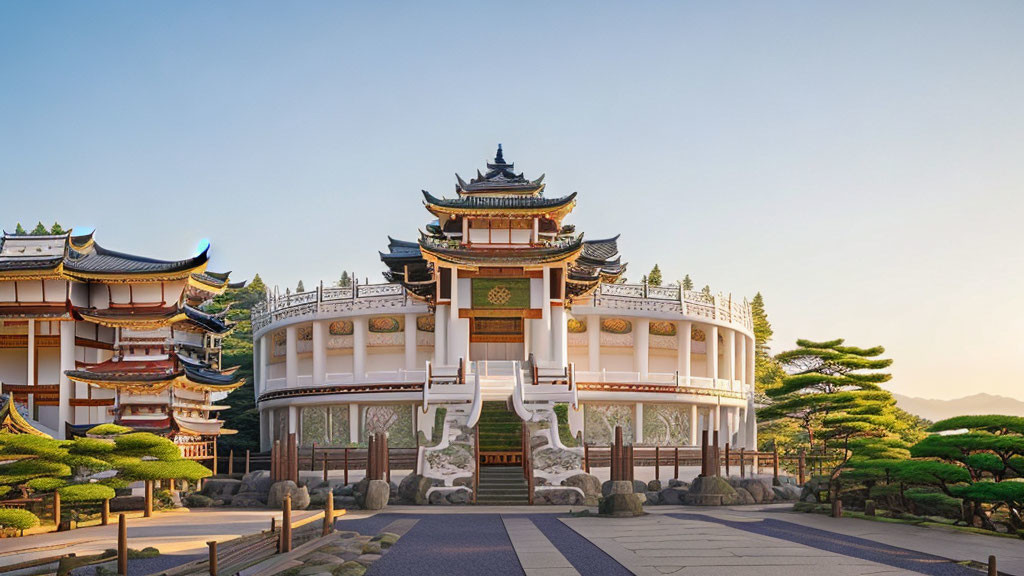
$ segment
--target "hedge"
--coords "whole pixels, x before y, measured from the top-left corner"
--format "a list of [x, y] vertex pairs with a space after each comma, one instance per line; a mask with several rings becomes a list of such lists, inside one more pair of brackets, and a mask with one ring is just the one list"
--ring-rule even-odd
[[30, 512], [26, 510], [10, 508], [0, 508], [0, 527], [24, 530], [31, 528], [39, 524], [39, 518]]
[[115, 490], [107, 486], [99, 484], [89, 483], [91, 484], [81, 484], [66, 486], [58, 490], [63, 502], [86, 502], [107, 500], [115, 497]]
[[151, 433], [140, 432], [121, 435], [115, 439], [116, 453], [123, 456], [152, 457], [162, 460], [175, 460], [181, 458], [180, 449], [171, 440], [157, 436]]
[[125, 434], [133, 432], [132, 428], [109, 423], [95, 426], [86, 432], [88, 434], [98, 436], [108, 436]]
[[73, 440], [68, 449], [71, 454], [76, 454], [94, 456], [108, 454], [113, 452], [115, 448], [115, 442], [108, 440], [93, 438], [78, 438]]
[[120, 477], [131, 480], [150, 480], [179, 479], [194, 481], [211, 476], [213, 472], [195, 461], [183, 459], [172, 461], [149, 461], [121, 462], [118, 467]]
[[28, 481], [26, 484], [29, 488], [36, 492], [53, 492], [53, 491], [63, 487], [67, 484], [65, 480], [59, 478], [49, 477], [39, 477]]
[[21, 483], [36, 477], [47, 476], [53, 476], [62, 477], [71, 475], [71, 470], [69, 466], [62, 463], [36, 459], [14, 461], [8, 464], [0, 465], [0, 484], [12, 484]]

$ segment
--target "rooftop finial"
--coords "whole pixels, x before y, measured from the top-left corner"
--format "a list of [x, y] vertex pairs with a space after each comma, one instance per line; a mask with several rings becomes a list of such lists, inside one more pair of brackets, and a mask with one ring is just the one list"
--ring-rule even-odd
[[498, 145], [497, 152], [495, 158], [495, 164], [504, 164], [505, 162], [503, 157], [502, 146], [500, 142]]

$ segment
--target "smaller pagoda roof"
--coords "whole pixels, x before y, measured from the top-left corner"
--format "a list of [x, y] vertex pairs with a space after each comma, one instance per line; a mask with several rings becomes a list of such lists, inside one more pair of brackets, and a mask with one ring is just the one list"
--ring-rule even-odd
[[498, 144], [496, 155], [493, 161], [486, 164], [487, 172], [482, 175], [478, 170], [476, 177], [471, 179], [468, 183], [456, 173], [457, 182], [456, 191], [460, 196], [484, 195], [488, 194], [499, 195], [540, 195], [544, 188], [543, 174], [535, 180], [526, 179], [523, 173], [514, 173], [514, 163], [505, 161], [501, 144]]
[[0, 242], [0, 274], [31, 278], [38, 278], [56, 276], [65, 256], [65, 249], [68, 235], [48, 235], [44, 236], [22, 235], [13, 235], [5, 232]]
[[551, 214], [556, 217], [569, 212], [575, 204], [577, 193], [558, 198], [547, 198], [539, 196], [464, 196], [455, 199], [439, 198], [423, 189], [424, 203], [428, 210], [438, 216], [442, 214], [513, 215], [530, 216], [542, 214]]
[[160, 328], [186, 319], [187, 315], [176, 305], [166, 307], [156, 306], [141, 306], [110, 308], [101, 309], [95, 308], [75, 307], [73, 311], [76, 318], [109, 327], [125, 327], [143, 330]]
[[68, 275], [88, 279], [106, 279], [110, 276], [143, 276], [158, 279], [176, 279], [186, 277], [197, 269], [201, 272], [208, 260], [209, 246], [196, 256], [187, 259], [170, 261], [145, 257], [107, 249], [94, 242], [90, 242], [89, 247], [82, 249], [74, 248], [70, 250], [64, 264], [65, 271]]
[[0, 431], [14, 433], [35, 435], [50, 438], [49, 435], [37, 429], [23, 416], [19, 412], [11, 394], [2, 394], [0, 397]]
[[184, 305], [183, 310], [188, 322], [200, 329], [215, 334], [224, 334], [230, 331], [233, 326], [225, 321], [222, 314], [210, 314], [192, 306]]
[[183, 364], [186, 381], [178, 383], [185, 388], [198, 389], [209, 391], [220, 392], [230, 391], [243, 385], [245, 381], [234, 370], [228, 373], [191, 364]]
[[529, 247], [499, 247], [475, 248], [451, 247], [431, 237], [422, 235], [420, 245], [426, 260], [437, 260], [460, 266], [475, 268], [481, 266], [531, 266], [561, 261], [574, 260], [582, 250], [583, 243], [581, 235], [567, 238], [555, 244]]
[[568, 268], [567, 280], [569, 294], [573, 297], [579, 297], [593, 290], [602, 281], [615, 281], [625, 270], [625, 265], [621, 263], [617, 243], [619, 235], [611, 238], [584, 242], [580, 255]]

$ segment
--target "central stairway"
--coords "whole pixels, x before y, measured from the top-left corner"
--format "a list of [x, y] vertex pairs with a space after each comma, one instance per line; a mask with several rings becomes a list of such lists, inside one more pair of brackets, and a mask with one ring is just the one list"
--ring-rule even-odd
[[481, 505], [528, 505], [529, 501], [528, 490], [528, 485], [521, 466], [482, 466], [480, 470], [479, 487], [476, 504]]

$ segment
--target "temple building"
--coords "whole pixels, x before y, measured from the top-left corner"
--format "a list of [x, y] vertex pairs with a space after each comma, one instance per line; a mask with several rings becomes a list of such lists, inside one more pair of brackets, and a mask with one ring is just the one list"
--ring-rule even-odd
[[62, 439], [77, 435], [98, 424], [114, 423], [167, 436], [182, 444], [207, 444], [221, 434], [229, 433], [215, 414], [224, 407], [215, 402], [243, 383], [235, 374], [237, 367], [221, 367], [220, 341], [233, 327], [221, 316], [205, 313], [199, 307], [230, 287], [228, 275], [207, 271], [208, 247], [194, 257], [176, 261], [165, 261], [113, 251], [98, 244], [92, 235], [11, 235], [5, 233], [0, 244], [0, 391], [4, 393], [1, 428], [11, 431], [39, 433]]
[[[516, 171], [499, 146], [495, 158], [468, 181], [457, 175], [453, 198], [422, 192], [423, 205], [433, 217], [414, 240], [391, 239], [381, 255], [386, 283], [324, 288], [298, 294], [272, 295], [253, 311], [256, 383], [264, 449], [295, 432], [303, 445], [342, 446], [364, 442], [369, 434], [387, 431], [391, 445], [419, 447], [419, 473], [444, 481], [442, 491], [472, 489], [457, 481], [483, 464], [529, 462], [542, 484], [553, 486], [581, 469], [582, 442], [608, 445], [616, 426], [622, 426], [630, 442], [649, 445], [695, 446], [701, 430], [718, 431], [719, 442], [754, 449], [757, 435], [753, 405], [754, 347], [750, 308], [746, 301], [664, 286], [620, 283], [626, 267], [619, 254], [617, 236], [591, 240], [569, 222], [578, 195], [547, 196], [543, 175], [533, 180]], [[532, 453], [524, 461], [523, 443], [491, 443], [490, 419], [527, 426]]]

